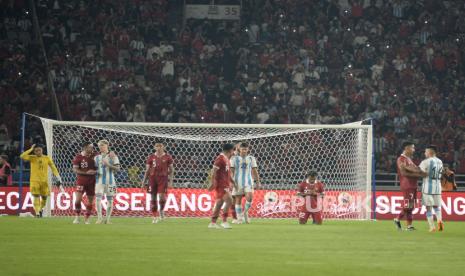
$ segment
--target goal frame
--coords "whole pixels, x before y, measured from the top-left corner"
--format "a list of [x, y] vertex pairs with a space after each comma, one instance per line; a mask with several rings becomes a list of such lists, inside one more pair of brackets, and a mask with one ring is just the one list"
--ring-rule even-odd
[[[376, 196], [375, 176], [374, 178], [375, 169], [373, 145], [373, 124], [371, 119], [369, 124], [362, 124], [362, 121], [345, 124], [233, 124], [211, 123], [170, 123], [148, 122], [113, 122], [91, 121], [63, 121], [45, 118], [32, 114], [22, 113], [21, 142], [21, 152], [24, 152], [24, 140], [26, 128], [26, 115], [33, 117], [40, 120], [44, 131], [47, 149], [47, 155], [53, 157], [53, 147], [54, 143], [53, 130], [53, 126], [88, 126], [93, 127], [124, 126], [141, 126], [160, 127], [199, 128], [225, 128], [242, 129], [246, 128], [255, 129], [259, 128], [294, 129], [304, 129], [308, 130], [327, 129], [367, 129], [366, 158], [367, 162], [366, 167], [366, 195], [371, 194], [371, 214], [369, 219], [375, 220]], [[23, 162], [20, 163], [20, 179], [19, 184], [21, 192], [23, 185]], [[44, 216], [51, 216], [51, 207], [50, 209], [51, 200], [47, 200], [47, 205], [45, 209]], [[49, 171], [49, 186], [51, 192], [52, 190], [52, 175]], [[130, 130], [128, 133], [132, 133]]]

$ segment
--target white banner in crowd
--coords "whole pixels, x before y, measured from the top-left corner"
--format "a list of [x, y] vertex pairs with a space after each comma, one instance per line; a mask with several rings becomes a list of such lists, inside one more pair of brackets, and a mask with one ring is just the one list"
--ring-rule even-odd
[[241, 10], [239, 5], [185, 5], [185, 14], [186, 18], [202, 19], [227, 20], [240, 20], [240, 10]]

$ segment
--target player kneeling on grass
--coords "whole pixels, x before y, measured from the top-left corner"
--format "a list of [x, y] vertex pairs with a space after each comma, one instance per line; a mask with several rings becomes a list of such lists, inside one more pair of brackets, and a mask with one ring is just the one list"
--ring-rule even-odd
[[88, 142], [84, 142], [82, 145], [82, 151], [75, 156], [72, 162], [73, 166], [73, 171], [77, 176], [76, 185], [76, 189], [75, 193], [76, 195], [75, 208], [76, 216], [73, 223], [76, 224], [80, 223], [80, 218], [83, 195], [85, 193], [87, 197], [87, 201], [85, 219], [85, 224], [90, 224], [89, 218], [92, 212], [92, 208], [95, 194], [95, 181], [96, 169], [94, 157], [94, 148], [92, 143]]
[[220, 228], [216, 223], [223, 205], [224, 203], [223, 214], [223, 221], [220, 225], [225, 229], [229, 229], [231, 228], [227, 220], [228, 215], [228, 211], [232, 203], [231, 188], [231, 183], [235, 186], [234, 181], [231, 177], [230, 159], [233, 154], [234, 150], [234, 145], [229, 143], [223, 145], [223, 152], [215, 158], [212, 174], [211, 184], [209, 188], [210, 191], [215, 190], [216, 194], [216, 199], [211, 220], [211, 222], [208, 226], [208, 228]]
[[322, 218], [322, 204], [321, 200], [324, 195], [324, 184], [317, 180], [317, 172], [312, 171], [307, 174], [307, 179], [299, 184], [297, 190], [298, 190], [297, 195], [302, 197], [305, 199], [299, 211], [299, 224], [306, 224], [310, 216], [312, 216], [313, 224], [321, 225], [323, 221]]
[[48, 181], [48, 168], [50, 167], [53, 173], [56, 178], [56, 185], [63, 189], [61, 186], [61, 178], [57, 169], [51, 158], [48, 156], [43, 154], [43, 145], [34, 145], [28, 150], [27, 150], [20, 155], [20, 158], [26, 161], [30, 162], [30, 191], [33, 197], [33, 206], [35, 213], [36, 217], [40, 218], [43, 214], [43, 210], [46, 205], [47, 198], [50, 194], [49, 186]]
[[[96, 224], [101, 224], [103, 223], [110, 224], [110, 220], [113, 209], [113, 198], [116, 194], [117, 191], [115, 177], [115, 172], [119, 171], [120, 167], [119, 160], [115, 153], [109, 151], [109, 142], [106, 140], [100, 140], [98, 143], [100, 154], [95, 156], [94, 160], [97, 168], [96, 189], [96, 206], [98, 218]], [[106, 217], [104, 221], [102, 215], [102, 199], [104, 194], [106, 195], [107, 201]]]
[[[148, 190], [151, 195], [151, 210], [153, 214], [153, 218], [152, 223], [158, 223], [164, 219], [164, 208], [166, 201], [166, 194], [168, 188], [172, 187], [172, 185], [174, 174], [173, 159], [165, 150], [163, 143], [155, 143], [154, 150], [155, 148], [155, 153], [150, 155], [147, 159], [146, 164], [146, 171], [140, 187], [146, 186], [146, 180], [149, 176], [149, 185]], [[160, 206], [159, 215], [157, 218], [157, 209], [158, 205], [157, 200], [157, 195], [158, 193]]]
[[443, 172], [443, 164], [441, 160], [435, 156], [437, 151], [436, 147], [431, 145], [425, 149], [425, 155], [426, 159], [421, 162], [419, 166], [423, 174], [422, 189], [422, 203], [426, 208], [426, 215], [428, 223], [430, 228], [430, 232], [435, 232], [436, 229], [432, 212], [433, 208], [436, 215], [438, 227], [439, 232], [444, 230], [444, 225], [442, 220], [441, 205], [441, 179]]
[[[254, 179], [257, 184], [257, 188], [260, 188], [260, 182], [256, 159], [252, 156], [248, 154], [249, 146], [246, 142], [240, 144], [239, 155], [235, 155], [230, 159], [231, 169], [231, 173], [235, 183], [232, 194], [234, 198], [235, 209], [237, 216], [237, 220], [233, 220], [233, 223], [242, 223], [242, 221], [249, 224], [248, 212], [252, 204], [254, 183]], [[244, 207], [244, 211], [242, 214], [242, 199], [245, 194], [246, 202]]]

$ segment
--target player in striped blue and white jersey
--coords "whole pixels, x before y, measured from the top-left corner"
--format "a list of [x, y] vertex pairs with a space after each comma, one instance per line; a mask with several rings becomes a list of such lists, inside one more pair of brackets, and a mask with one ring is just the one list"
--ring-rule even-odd
[[[110, 224], [110, 219], [113, 209], [113, 198], [116, 193], [116, 189], [115, 172], [119, 171], [120, 167], [119, 159], [114, 152], [109, 151], [109, 142], [106, 140], [100, 140], [98, 143], [100, 153], [94, 157], [95, 164], [97, 168], [95, 194], [96, 192], [96, 206], [98, 218], [96, 223], [99, 224], [103, 223]], [[106, 217], [103, 221], [102, 212], [102, 198], [105, 193], [107, 200]]]
[[436, 157], [437, 149], [435, 146], [429, 145], [425, 150], [425, 155], [426, 159], [421, 162], [419, 166], [422, 172], [423, 179], [422, 184], [422, 203], [427, 209], [426, 215], [430, 228], [430, 232], [436, 231], [433, 218], [432, 209], [434, 209], [438, 224], [438, 230], [443, 232], [444, 226], [442, 219], [441, 208], [441, 179], [443, 171], [443, 164], [441, 160]]
[[[254, 187], [254, 183], [256, 182], [258, 188], [260, 188], [260, 180], [256, 158], [248, 154], [249, 150], [249, 145], [244, 142], [240, 144], [239, 153], [230, 159], [231, 174], [235, 183], [232, 194], [235, 198], [235, 208], [238, 219], [232, 223], [241, 223], [243, 219], [244, 223], [249, 223], [248, 212], [252, 203]], [[243, 214], [242, 211], [242, 199], [245, 195], [246, 200]]]

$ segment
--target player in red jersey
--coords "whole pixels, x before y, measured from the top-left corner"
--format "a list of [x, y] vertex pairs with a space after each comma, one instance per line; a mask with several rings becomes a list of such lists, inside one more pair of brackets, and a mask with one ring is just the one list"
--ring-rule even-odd
[[[158, 223], [164, 219], [164, 209], [166, 201], [166, 197], [167, 189], [172, 187], [174, 172], [173, 160], [172, 156], [165, 151], [164, 143], [157, 142], [154, 146], [155, 152], [148, 157], [146, 163], [146, 171], [143, 178], [141, 186], [145, 186], [147, 178], [149, 179], [149, 192], [151, 195], [151, 210], [153, 214], [153, 218], [152, 223]], [[158, 205], [157, 200], [157, 193], [159, 200], [160, 208], [159, 212], [159, 217], [157, 217], [157, 209]]]
[[416, 229], [412, 225], [413, 217], [412, 213], [417, 199], [418, 179], [422, 176], [419, 168], [413, 163], [412, 158], [415, 151], [415, 146], [413, 142], [404, 142], [402, 146], [403, 150], [402, 154], [398, 157], [397, 162], [397, 170], [398, 176], [400, 180], [400, 188], [403, 195], [403, 208], [401, 212], [398, 217], [393, 220], [398, 230], [403, 230], [400, 221], [405, 215], [407, 222], [407, 229], [405, 230], [411, 231]]
[[77, 174], [76, 187], [76, 194], [75, 209], [76, 215], [73, 223], [76, 224], [80, 223], [81, 205], [84, 192], [87, 196], [87, 201], [85, 219], [85, 224], [90, 224], [89, 220], [92, 210], [93, 202], [95, 194], [95, 180], [96, 168], [94, 160], [94, 151], [93, 144], [89, 142], [84, 142], [82, 145], [82, 151], [74, 157], [72, 162], [73, 166], [73, 172]]
[[208, 228], [220, 228], [216, 223], [223, 205], [224, 203], [223, 214], [223, 221], [220, 225], [225, 229], [229, 229], [231, 228], [227, 220], [228, 215], [228, 211], [232, 203], [232, 199], [231, 192], [234, 181], [231, 176], [230, 163], [230, 159], [234, 152], [234, 145], [229, 143], [223, 145], [223, 152], [215, 158], [212, 174], [211, 186], [209, 188], [210, 191], [215, 190], [216, 194], [216, 199], [211, 221]]
[[313, 224], [321, 225], [323, 221], [322, 216], [322, 207], [321, 200], [324, 195], [324, 184], [317, 180], [317, 172], [312, 171], [307, 174], [307, 179], [299, 184], [297, 188], [298, 192], [297, 193], [298, 196], [304, 197], [305, 203], [300, 207], [299, 214], [299, 224], [306, 224], [310, 216], [312, 216]]

